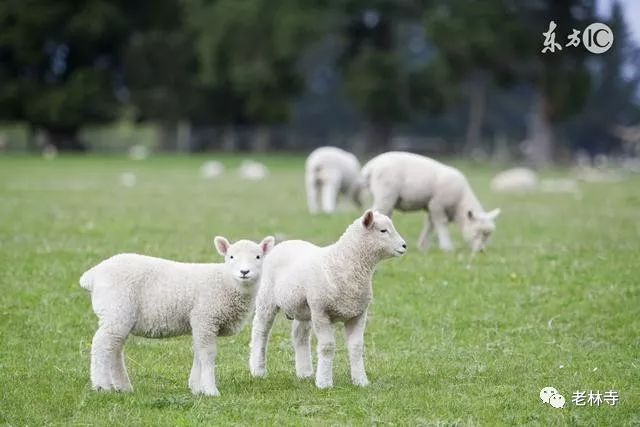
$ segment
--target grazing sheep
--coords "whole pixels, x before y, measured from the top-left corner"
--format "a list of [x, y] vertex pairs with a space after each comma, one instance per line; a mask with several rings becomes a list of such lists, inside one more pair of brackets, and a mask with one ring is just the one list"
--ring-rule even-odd
[[125, 172], [120, 175], [120, 183], [125, 187], [133, 187], [136, 185], [137, 181], [137, 176], [132, 172]]
[[360, 163], [353, 154], [339, 148], [326, 146], [315, 149], [307, 158], [305, 168], [305, 182], [309, 212], [316, 215], [319, 211], [319, 203], [324, 213], [334, 213], [339, 195], [344, 195], [351, 198], [359, 209], [361, 208], [359, 179]]
[[519, 167], [506, 170], [499, 173], [491, 180], [491, 188], [494, 192], [503, 193], [519, 193], [535, 191], [538, 186], [538, 179], [537, 174], [532, 170], [527, 168]]
[[593, 168], [589, 167], [583, 167], [585, 168], [580, 168], [574, 171], [574, 175], [578, 180], [589, 183], [616, 183], [624, 181], [624, 176], [617, 171], [613, 170]]
[[216, 178], [220, 176], [224, 173], [224, 166], [221, 162], [217, 161], [207, 161], [201, 166], [200, 171], [201, 176], [206, 179], [212, 179]]
[[494, 220], [500, 213], [499, 209], [486, 213], [471, 188], [466, 178], [459, 170], [423, 156], [405, 152], [388, 152], [373, 158], [362, 169], [363, 180], [374, 198], [373, 208], [391, 217], [394, 208], [403, 211], [425, 210], [428, 212], [423, 229], [418, 240], [418, 248], [427, 249], [431, 234], [434, 227], [438, 237], [440, 248], [446, 252], [453, 249], [447, 226], [449, 221], [455, 221], [461, 229], [464, 238], [474, 252], [483, 250], [495, 228]]
[[251, 160], [244, 160], [238, 169], [238, 173], [241, 178], [253, 181], [259, 181], [264, 179], [268, 176], [269, 172], [268, 168], [264, 164]]
[[310, 341], [310, 331], [312, 327], [317, 338], [318, 365], [315, 382], [318, 388], [333, 387], [332, 368], [335, 349], [334, 323], [344, 321], [353, 384], [365, 387], [368, 383], [363, 359], [364, 333], [368, 307], [372, 297], [372, 278], [376, 266], [381, 260], [404, 254], [406, 250], [405, 242], [395, 229], [391, 220], [382, 214], [369, 210], [350, 225], [336, 243], [325, 247], [319, 247], [306, 241], [292, 240], [277, 244], [264, 264], [263, 278], [256, 301], [256, 313], [253, 321], [250, 363], [251, 375], [262, 378], [266, 373], [265, 357], [268, 338], [276, 314], [280, 309], [292, 321], [292, 339], [295, 351], [296, 374], [300, 378], [307, 378], [313, 375]]
[[129, 157], [133, 160], [137, 160], [139, 161], [147, 159], [149, 156], [150, 152], [149, 148], [143, 145], [138, 144], [130, 147], [128, 153]]
[[42, 154], [45, 160], [51, 160], [55, 159], [58, 155], [58, 151], [57, 147], [51, 144], [47, 144], [43, 147], [42, 152]]
[[231, 244], [223, 237], [215, 237], [215, 245], [219, 253], [225, 257], [225, 263], [185, 263], [135, 254], [118, 254], [104, 261], [84, 273], [79, 284], [91, 293], [92, 306], [99, 320], [99, 327], [93, 338], [91, 357], [91, 381], [95, 390], [131, 391], [132, 387], [124, 363], [124, 345], [129, 334], [152, 338], [158, 338], [192, 334], [194, 358], [188, 385], [194, 394], [219, 395], [214, 375], [217, 337], [234, 335], [240, 330], [253, 307], [256, 290], [260, 279], [263, 258], [274, 245], [274, 237], [268, 236], [259, 245], [246, 239]]
[[545, 193], [572, 193], [576, 195], [580, 193], [580, 189], [577, 181], [573, 179], [569, 178], [550, 178], [541, 180], [540, 187], [541, 191]]

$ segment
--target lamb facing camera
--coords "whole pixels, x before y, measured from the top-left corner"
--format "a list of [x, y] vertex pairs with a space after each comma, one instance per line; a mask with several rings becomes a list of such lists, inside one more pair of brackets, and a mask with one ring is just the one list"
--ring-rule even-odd
[[193, 363], [188, 385], [194, 394], [219, 395], [214, 374], [218, 337], [234, 335], [239, 332], [252, 310], [261, 275], [263, 260], [274, 244], [274, 237], [268, 236], [258, 244], [244, 239], [231, 244], [223, 237], [217, 236], [214, 241], [216, 248], [225, 259], [225, 263], [185, 263], [135, 254], [118, 254], [104, 261], [84, 273], [79, 284], [91, 293], [92, 306], [99, 320], [99, 327], [93, 338], [91, 356], [91, 382], [94, 390], [111, 391], [133, 391], [125, 365], [124, 352], [125, 341], [130, 334], [152, 338], [160, 338], [191, 334], [193, 338]]

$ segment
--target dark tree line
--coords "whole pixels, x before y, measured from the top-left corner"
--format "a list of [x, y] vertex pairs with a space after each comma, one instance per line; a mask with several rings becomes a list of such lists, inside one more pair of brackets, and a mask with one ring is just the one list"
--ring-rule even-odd
[[451, 116], [460, 132], [452, 137], [464, 140], [463, 150], [470, 153], [482, 142], [488, 128], [509, 127], [495, 117], [494, 99], [505, 97], [527, 109], [525, 153], [533, 163], [543, 165], [551, 160], [556, 144], [594, 148], [593, 135], [601, 135], [608, 147], [615, 146], [610, 130], [615, 125], [633, 125], [640, 117], [637, 104], [639, 74], [628, 75], [629, 64], [638, 64], [637, 50], [630, 41], [619, 4], [615, 6], [609, 23], [617, 37], [613, 48], [603, 55], [592, 55], [581, 46], [553, 54], [541, 54], [543, 35], [552, 20], [558, 23], [557, 40], [564, 46], [568, 34], [601, 19], [595, 16], [595, 0], [568, 0], [525, 2], [506, 0], [375, 0], [311, 1], [277, 0], [158, 0], [151, 3], [138, 0], [8, 0], [0, 3], [0, 119], [26, 122], [32, 131], [43, 130], [50, 142], [62, 149], [83, 149], [77, 131], [84, 125], [112, 122], [126, 111], [140, 121], [152, 121], [161, 125], [164, 149], [174, 149], [179, 123], [226, 128], [249, 126], [257, 128], [266, 148], [272, 126], [290, 122], [294, 104], [307, 89], [309, 77], [300, 65], [330, 39], [334, 56], [330, 65], [339, 77], [341, 90], [360, 116], [370, 150], [387, 148], [394, 128], [439, 115]]

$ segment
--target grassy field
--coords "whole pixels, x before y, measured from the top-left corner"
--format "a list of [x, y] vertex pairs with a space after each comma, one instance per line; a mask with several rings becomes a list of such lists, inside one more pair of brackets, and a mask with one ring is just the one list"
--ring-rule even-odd
[[[212, 246], [213, 235], [222, 234], [233, 240], [275, 234], [326, 244], [335, 240], [360, 212], [347, 208], [335, 216], [309, 217], [305, 207], [302, 180], [302, 157], [263, 157], [273, 174], [262, 182], [243, 182], [233, 171], [240, 158], [223, 157], [229, 173], [214, 182], [201, 179], [198, 170], [205, 158], [154, 158], [140, 163], [120, 158], [59, 158], [52, 161], [25, 157], [0, 157], [0, 424], [19, 425], [371, 425], [640, 425], [640, 177], [631, 177], [622, 184], [582, 184], [582, 197], [551, 194], [512, 196], [490, 194], [487, 183], [495, 170], [463, 165], [486, 208], [502, 207], [497, 232], [488, 252], [471, 260], [456, 231], [456, 253], [419, 252], [414, 247], [422, 222], [422, 214], [396, 214], [395, 226], [411, 245], [408, 255], [381, 263], [374, 279], [374, 298], [366, 333], [366, 366], [372, 385], [363, 390], [350, 385], [344, 341], [339, 333], [334, 389], [319, 392], [310, 381], [296, 380], [287, 319], [278, 317], [271, 339], [267, 379], [251, 379], [248, 369], [249, 326], [240, 335], [220, 340], [217, 375], [221, 398], [192, 397], [187, 387], [191, 358], [190, 337], [160, 340], [131, 337], [126, 348], [128, 369], [135, 389], [134, 394], [98, 394], [89, 385], [89, 348], [96, 325], [88, 294], [78, 286], [78, 278], [88, 267], [117, 252], [130, 251], [187, 261], [220, 261]], [[580, 407], [571, 403], [571, 394], [578, 390], [619, 391], [620, 404]], [[568, 402], [563, 410], [541, 404], [537, 394], [543, 386], [555, 386]], [[122, 172], [135, 172], [138, 184], [128, 188], [119, 184]]]

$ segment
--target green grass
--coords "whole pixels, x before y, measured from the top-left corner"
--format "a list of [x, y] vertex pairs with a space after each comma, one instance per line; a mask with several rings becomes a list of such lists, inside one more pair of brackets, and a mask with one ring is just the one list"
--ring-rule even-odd
[[[258, 239], [269, 233], [326, 244], [335, 240], [359, 212], [347, 209], [334, 216], [311, 217], [306, 212], [302, 182], [302, 157], [265, 157], [273, 175], [258, 183], [240, 180], [233, 169], [241, 159], [224, 157], [229, 172], [218, 181], [201, 180], [198, 169], [206, 158], [153, 158], [142, 163], [118, 158], [59, 158], [53, 161], [24, 157], [2, 157], [0, 169], [0, 425], [192, 425], [196, 424], [393, 425], [640, 425], [640, 177], [631, 177], [622, 184], [584, 184], [582, 198], [550, 194], [511, 196], [490, 194], [487, 186], [494, 169], [463, 165], [486, 208], [502, 207], [498, 230], [488, 252], [469, 262], [457, 232], [453, 233], [459, 248], [454, 254], [414, 250], [423, 215], [396, 213], [396, 229], [412, 244], [406, 257], [382, 262], [375, 276], [374, 293], [366, 335], [366, 366], [372, 386], [361, 390], [350, 385], [345, 347], [340, 332], [333, 390], [323, 391], [295, 378], [288, 320], [279, 316], [271, 338], [268, 378], [254, 381], [248, 371], [249, 326], [237, 336], [220, 340], [217, 375], [220, 398], [193, 397], [186, 386], [191, 362], [190, 337], [156, 340], [131, 337], [126, 347], [127, 363], [135, 390], [133, 394], [98, 394], [89, 389], [89, 348], [96, 325], [88, 294], [79, 287], [78, 278], [88, 267], [117, 252], [130, 251], [187, 261], [220, 261], [212, 246], [213, 235]], [[569, 402], [573, 390], [618, 390], [621, 400], [619, 406], [577, 407]], [[554, 386], [568, 399], [562, 411], [540, 404], [538, 394], [543, 386]], [[128, 189], [119, 184], [119, 175], [128, 170], [137, 174], [138, 184]]]

